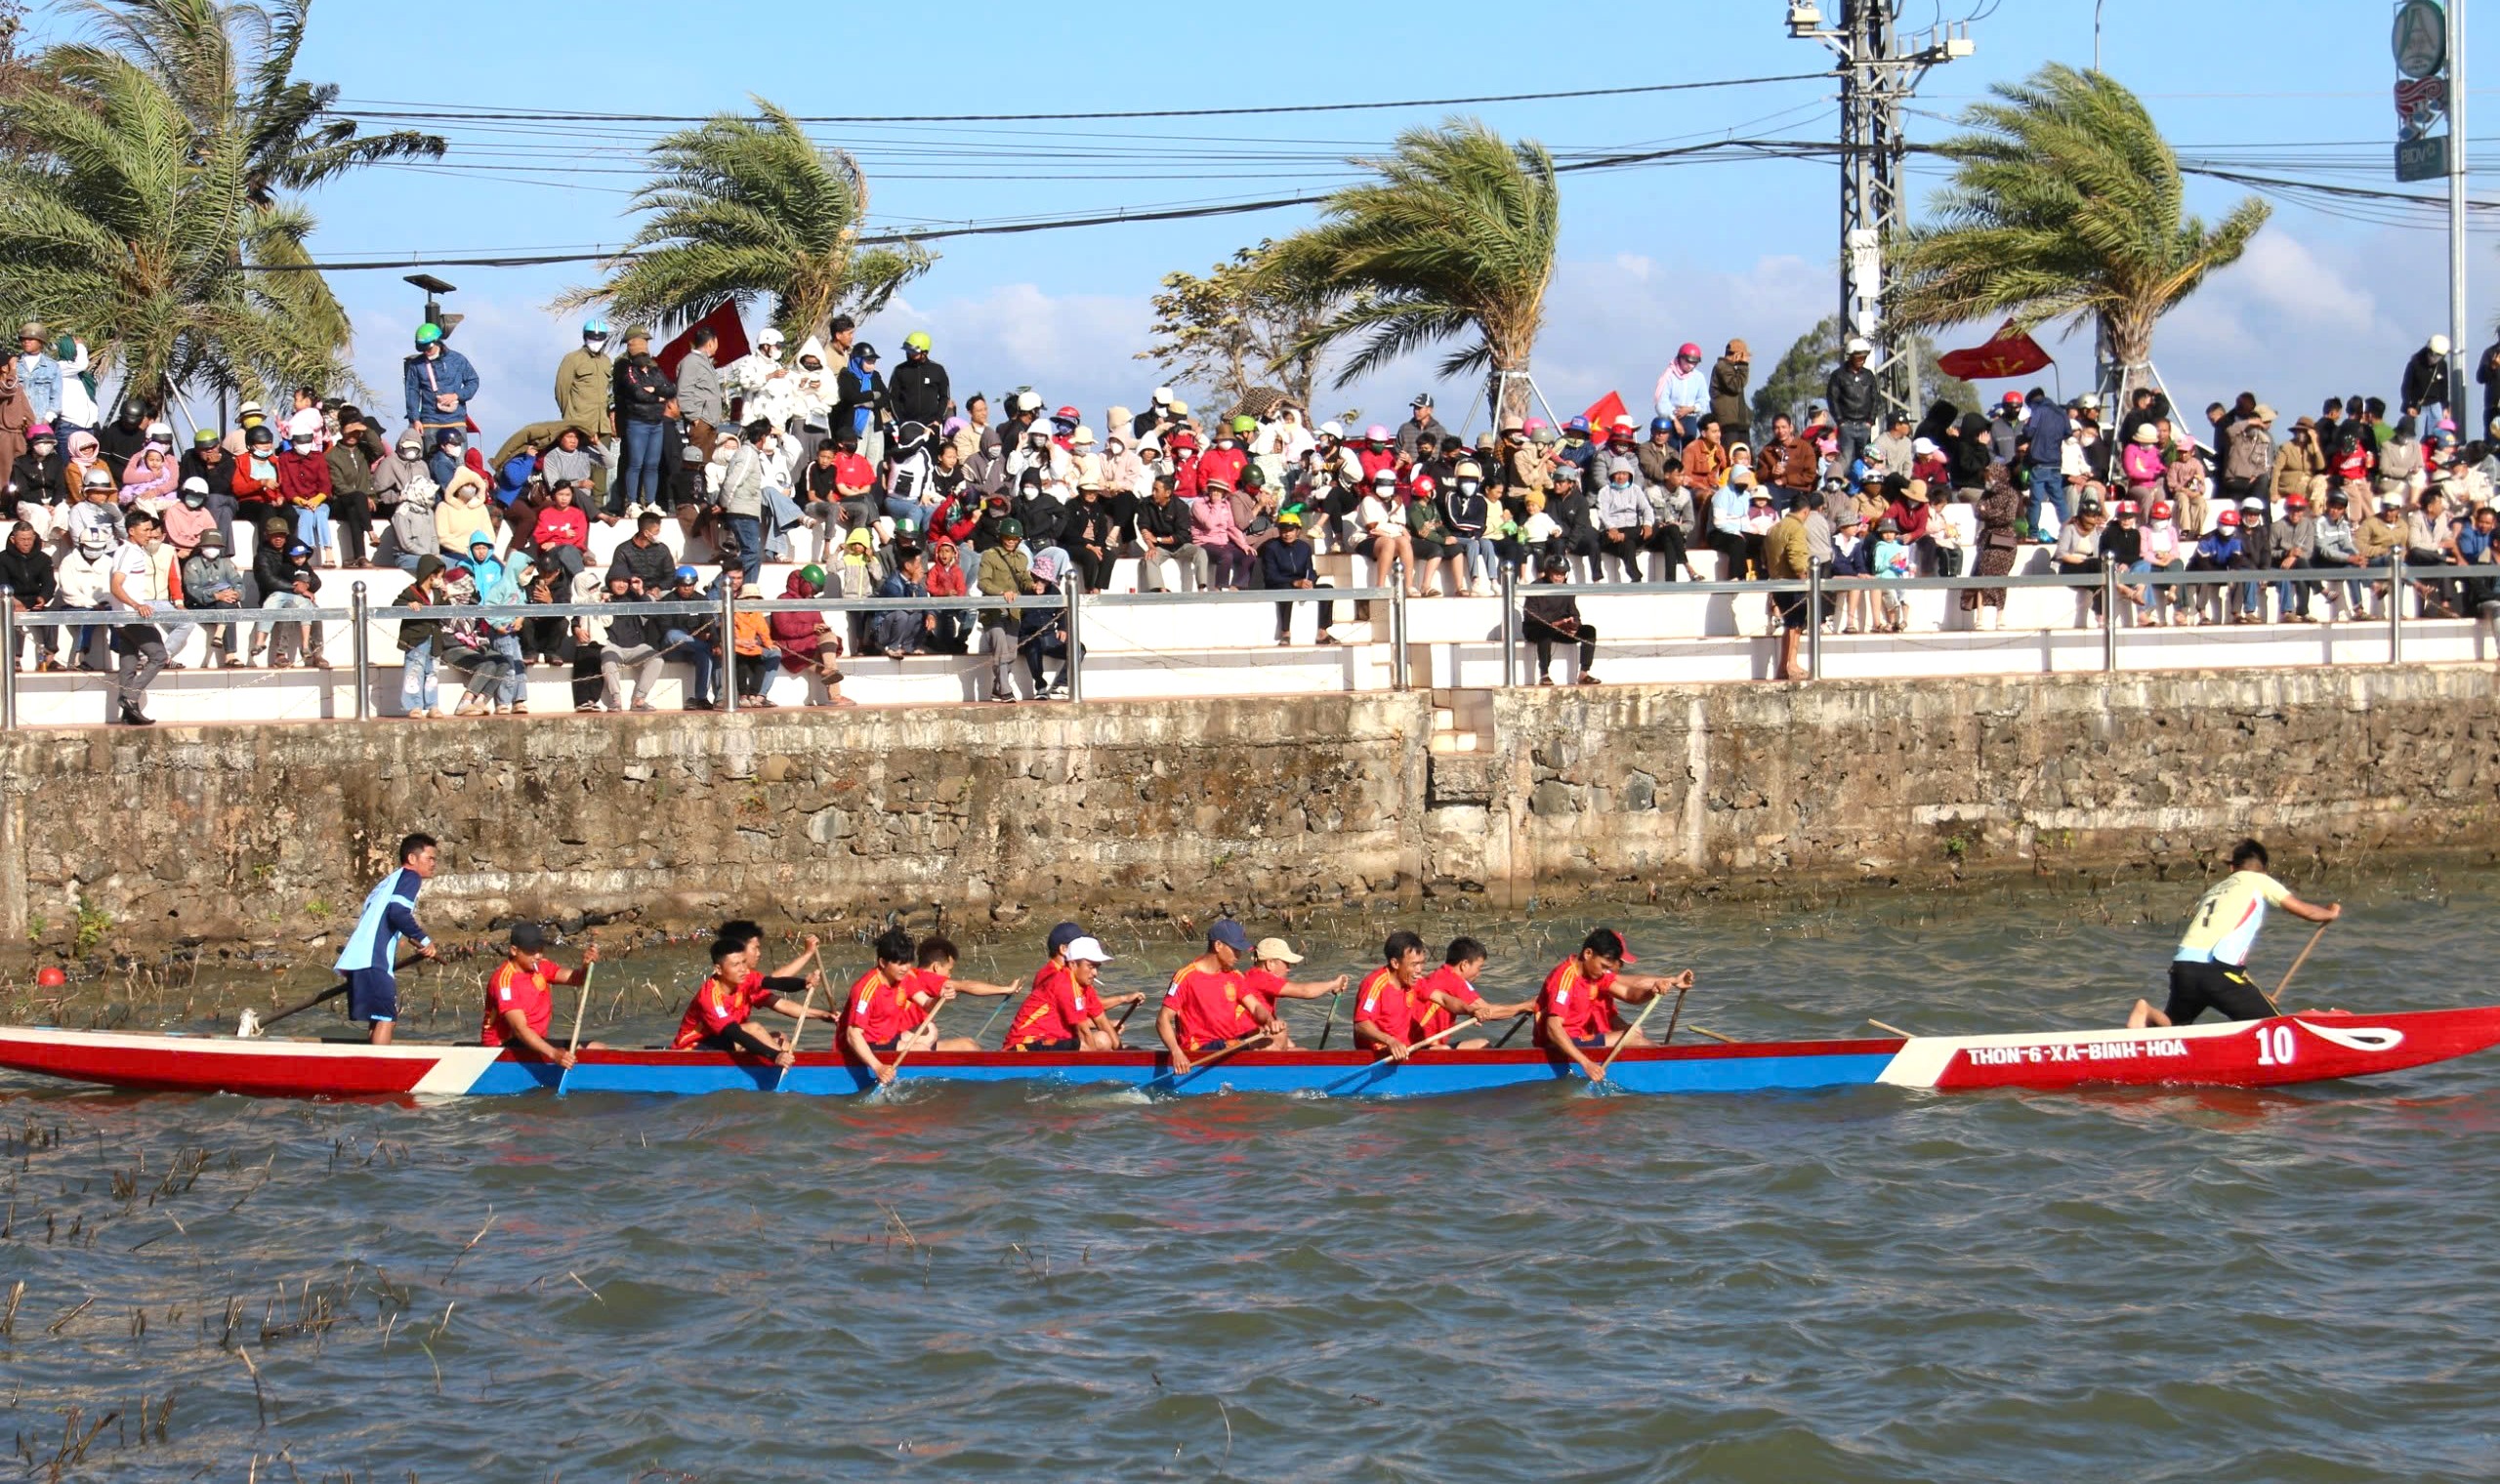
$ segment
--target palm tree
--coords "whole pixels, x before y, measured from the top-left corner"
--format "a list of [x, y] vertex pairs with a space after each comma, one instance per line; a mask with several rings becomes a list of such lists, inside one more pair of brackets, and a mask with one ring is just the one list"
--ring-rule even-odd
[[0, 161], [0, 302], [86, 334], [102, 364], [119, 367], [125, 389], [171, 401], [183, 387], [215, 386], [255, 392], [297, 383], [333, 385], [347, 378], [343, 338], [300, 317], [306, 274], [263, 275], [250, 271], [256, 259], [301, 250], [312, 222], [301, 209], [281, 202], [257, 208], [248, 194], [251, 144], [240, 132], [199, 130], [158, 75], [117, 51], [80, 48], [45, 54], [32, 80], [5, 100], [27, 153]]
[[1276, 244], [1265, 270], [1278, 282], [1314, 285], [1352, 300], [1300, 340], [1297, 350], [1308, 354], [1354, 336], [1363, 341], [1334, 378], [1341, 387], [1427, 345], [1471, 334], [1475, 341], [1442, 361], [1441, 376], [1486, 369], [1496, 377], [1503, 416], [1523, 415], [1528, 399], [1527, 371], [1554, 268], [1558, 233], [1559, 190], [1552, 155], [1533, 141], [1510, 144], [1476, 120], [1451, 118], [1437, 128], [1413, 128], [1399, 135], [1389, 158], [1354, 160], [1379, 179], [1336, 191], [1322, 204], [1322, 222]]
[[621, 315], [680, 328], [729, 303], [744, 309], [767, 295], [775, 300], [774, 321], [793, 342], [823, 332], [838, 311], [864, 318], [883, 307], [901, 286], [927, 270], [935, 257], [915, 242], [864, 247], [859, 240], [869, 202], [866, 178], [851, 154], [817, 145], [786, 111], [758, 97], [756, 116], [726, 114], [659, 140], [651, 148], [655, 171], [633, 204], [654, 214], [613, 264], [604, 286], [574, 290], [558, 302], [565, 309], [603, 303]]
[[1994, 86], [1995, 100], [1973, 104], [1961, 118], [1967, 133], [1937, 146], [1957, 165], [1952, 183], [1936, 200], [1933, 221], [1910, 231], [1893, 258], [1896, 275], [1887, 297], [1888, 318], [1897, 327], [1929, 329], [2010, 315], [2024, 329], [2062, 319], [2068, 330], [2099, 318], [2113, 360], [2131, 375], [2148, 366], [2156, 322], [2214, 271], [2237, 260], [2271, 214], [2266, 202], [2246, 197], [2215, 227], [2184, 214], [2182, 177], [2174, 154], [2136, 95], [2104, 75], [2051, 63], [2023, 82]]
[[325, 335], [343, 349], [351, 339], [349, 319], [321, 275], [306, 268], [312, 261], [303, 245], [313, 224], [289, 206], [288, 194], [304, 192], [360, 167], [405, 160], [441, 158], [447, 148], [442, 138], [410, 129], [368, 136], [334, 111], [339, 88], [294, 77], [312, 0], [276, 0], [269, 5], [212, 0], [82, 0], [80, 7], [100, 34], [98, 43], [57, 46], [45, 54], [46, 68], [92, 70], [114, 56], [133, 62], [155, 78], [201, 140], [235, 136], [243, 146], [242, 187], [254, 213], [246, 257], [269, 273], [262, 292], [299, 317], [306, 335]]

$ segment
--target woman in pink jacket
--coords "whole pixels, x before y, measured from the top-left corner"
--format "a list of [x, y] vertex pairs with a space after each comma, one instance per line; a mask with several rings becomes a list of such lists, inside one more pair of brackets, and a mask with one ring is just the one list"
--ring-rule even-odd
[[1210, 587], [1215, 590], [1239, 589], [1245, 585], [1251, 568], [1251, 550], [1233, 515], [1231, 479], [1217, 474], [1200, 497], [1189, 501], [1193, 542], [1208, 555]]

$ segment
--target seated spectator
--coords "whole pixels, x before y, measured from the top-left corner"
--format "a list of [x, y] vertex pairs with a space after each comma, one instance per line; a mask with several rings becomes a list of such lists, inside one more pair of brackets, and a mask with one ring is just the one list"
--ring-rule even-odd
[[178, 562], [186, 560], [195, 552], [204, 533], [222, 527], [215, 512], [211, 510], [208, 484], [204, 478], [195, 475], [184, 480], [179, 499], [170, 503], [163, 513], [167, 545], [174, 551]]
[[540, 565], [551, 564], [560, 570], [567, 583], [580, 575], [588, 564], [589, 516], [577, 501], [577, 490], [568, 479], [551, 483], [549, 504], [537, 511], [528, 541]]
[[[728, 660], [740, 705], [771, 710], [773, 704], [765, 694], [773, 665], [779, 660], [779, 653], [773, 642], [768, 614], [741, 609], [735, 612]], [[733, 600], [744, 589], [744, 575], [740, 567], [724, 566], [722, 581]]]
[[521, 499], [534, 476], [538, 474], [541, 451], [535, 438], [525, 438], [514, 455], [503, 463], [497, 471], [493, 493], [495, 501], [508, 509]]
[[[577, 641], [594, 647], [604, 692], [601, 702], [577, 706], [576, 710], [592, 710], [603, 704], [609, 713], [656, 711], [648, 697], [663, 674], [666, 639], [661, 619], [624, 613], [615, 617], [580, 618]], [[638, 580], [625, 573], [610, 572], [604, 600], [613, 603], [637, 603], [646, 600]], [[634, 678], [630, 702], [624, 680], [629, 671]]]
[[[25, 614], [56, 606], [59, 589], [54, 559], [42, 548], [36, 526], [21, 519], [12, 527], [5, 547], [0, 547], [0, 586], [8, 589], [12, 613]], [[60, 667], [53, 657], [55, 630], [20, 628], [8, 664], [17, 667], [31, 636], [37, 670], [52, 671]]]
[[[927, 580], [929, 597], [942, 598], [963, 598], [970, 596], [970, 572], [961, 563], [960, 547], [951, 540], [938, 540], [932, 546]], [[971, 628], [968, 610], [954, 608], [934, 610], [933, 646], [937, 652], [952, 654], [967, 653], [967, 638]]]
[[[1276, 516], [1276, 539], [1260, 548], [1262, 588], [1273, 591], [1308, 591], [1334, 585], [1316, 576], [1312, 548], [1303, 536], [1303, 516], [1288, 511]], [[1323, 601], [1317, 604], [1315, 644], [1328, 645], [1338, 642], [1329, 632], [1334, 622], [1334, 604]], [[1297, 602], [1276, 603], [1276, 644], [1283, 647], [1290, 644], [1291, 622]]]
[[[226, 552], [227, 539], [223, 532], [211, 526], [196, 537], [192, 554], [182, 562], [180, 570], [185, 606], [193, 610], [239, 611], [243, 605], [242, 576]], [[206, 641], [205, 669], [220, 669], [237, 664], [235, 641], [237, 623], [205, 625]]]
[[[802, 676], [810, 698], [806, 704], [841, 706], [854, 704], [840, 694], [842, 675], [836, 663], [845, 652], [844, 642], [818, 611], [785, 610], [770, 614], [770, 629], [782, 670]], [[821, 594], [825, 575], [821, 567], [812, 565], [790, 574], [782, 597], [784, 600], [806, 600]]]
[[[710, 712], [717, 703], [716, 685], [718, 622], [716, 615], [704, 613], [681, 613], [662, 620], [663, 659], [684, 657], [693, 668], [693, 677], [685, 693], [682, 710]], [[691, 565], [682, 565], [674, 571], [666, 598], [673, 602], [713, 601], [700, 587], [699, 571]]]
[[466, 558], [480, 536], [485, 537], [490, 548], [494, 545], [494, 517], [487, 506], [483, 481], [466, 469], [456, 472], [454, 480], [433, 510], [438, 552], [447, 561]]
[[[112, 558], [119, 543], [107, 530], [96, 529], [77, 537], [74, 547], [57, 565], [58, 606], [62, 609], [102, 612], [109, 606]], [[63, 649], [64, 661], [81, 671], [104, 672], [110, 668], [105, 648], [110, 629], [100, 622], [62, 630], [68, 638]]]
[[[889, 659], [899, 660], [933, 647], [938, 634], [938, 616], [934, 611], [896, 609], [877, 612], [871, 620], [872, 644]], [[896, 549], [897, 567], [882, 581], [874, 595], [883, 599], [927, 597], [926, 558], [915, 545]]]

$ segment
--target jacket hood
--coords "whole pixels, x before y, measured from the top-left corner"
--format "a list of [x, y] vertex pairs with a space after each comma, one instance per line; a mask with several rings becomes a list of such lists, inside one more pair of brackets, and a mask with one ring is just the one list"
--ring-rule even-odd
[[800, 366], [804, 357], [812, 355], [829, 370], [834, 364], [830, 360], [820, 337], [812, 334], [803, 343], [789, 364], [795, 367]]

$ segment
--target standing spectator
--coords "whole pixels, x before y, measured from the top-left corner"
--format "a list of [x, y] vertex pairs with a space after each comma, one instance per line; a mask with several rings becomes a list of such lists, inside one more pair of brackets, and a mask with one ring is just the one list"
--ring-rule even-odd
[[62, 334], [54, 343], [52, 355], [62, 370], [60, 411], [51, 424], [64, 438], [70, 431], [92, 431], [101, 420], [96, 397], [96, 383], [89, 348], [83, 340], [71, 334]]
[[[1977, 575], [1985, 577], [2010, 575], [2015, 563], [2021, 502], [2005, 463], [1991, 462], [1986, 470], [1981, 497], [1979, 502], [1979, 541]], [[1960, 601], [1965, 611], [1973, 614], [1975, 629], [2001, 630], [2006, 589], [1965, 589]]]
[[916, 331], [904, 337], [905, 361], [889, 380], [889, 394], [896, 419], [899, 422], [920, 422], [933, 431], [939, 429], [951, 411], [952, 399], [949, 379], [944, 367], [930, 357], [934, 343], [927, 332]]
[[725, 548], [735, 555], [744, 582], [753, 582], [760, 574], [764, 559], [763, 508], [763, 472], [760, 456], [747, 437], [761, 437], [770, 428], [760, 420], [744, 429], [722, 428], [719, 440], [727, 455], [715, 454], [722, 464], [717, 497]]
[[[1768, 579], [1774, 582], [1805, 582], [1812, 576], [1812, 558], [1807, 524], [1811, 504], [1794, 505], [1763, 535], [1763, 568]], [[1780, 625], [1780, 655], [1776, 680], [1801, 680], [1811, 678], [1799, 655], [1800, 641], [1809, 625], [1820, 621], [1820, 614], [1809, 615], [1809, 594], [1780, 592], [1771, 596], [1771, 608]]]
[[1720, 421], [1728, 438], [1734, 442], [1750, 442], [1750, 402], [1748, 396], [1751, 359], [1749, 347], [1743, 339], [1732, 339], [1728, 344], [1725, 354], [1714, 365], [1710, 374], [1710, 410]]
[[831, 431], [837, 433], [848, 431], [857, 437], [873, 464], [883, 456], [883, 436], [895, 421], [888, 386], [879, 371], [879, 353], [873, 346], [863, 343], [852, 350], [838, 377], [836, 401], [831, 411]]
[[[227, 537], [222, 529], [212, 526], [200, 534], [195, 551], [180, 566], [185, 607], [199, 611], [237, 612], [243, 607], [242, 576], [227, 553]], [[239, 624], [229, 622], [208, 624], [204, 666], [208, 669], [230, 668], [240, 661], [235, 642]]]
[[1410, 461], [1414, 459], [1420, 439], [1427, 434], [1444, 442], [1450, 437], [1448, 431], [1436, 417], [1434, 398], [1429, 392], [1418, 393], [1412, 402], [1410, 418], [1396, 430], [1396, 446], [1400, 457]]
[[419, 326], [414, 336], [416, 351], [403, 360], [403, 387], [409, 425], [428, 434], [446, 430], [466, 430], [469, 404], [480, 389], [478, 375], [467, 357], [447, 345], [442, 327], [429, 322]]
[[686, 425], [686, 439], [708, 454], [715, 432], [728, 418], [725, 375], [715, 358], [719, 336], [707, 325], [698, 325], [693, 333], [688, 352], [679, 361], [676, 376], [677, 397]]
[[1865, 363], [1872, 350], [1870, 342], [1854, 336], [1846, 343], [1843, 362], [1826, 379], [1825, 401], [1837, 428], [1834, 470], [1845, 472], [1856, 463], [1870, 441], [1882, 399], [1877, 378]]
[[625, 333], [626, 354], [616, 362], [612, 375], [613, 419], [620, 445], [620, 470], [604, 507], [604, 517], [612, 524], [622, 515], [659, 506], [663, 472], [663, 436], [668, 401], [678, 393], [676, 384], [660, 369], [648, 350], [649, 330], [637, 324]]
[[113, 647], [123, 657], [117, 681], [118, 723], [143, 726], [154, 724], [143, 710], [149, 684], [168, 662], [169, 648], [178, 652], [188, 640], [195, 627], [188, 623], [165, 623], [179, 580], [175, 575], [173, 552], [164, 545], [161, 519], [146, 511], [134, 511], [129, 518], [129, 539], [113, 556], [109, 582], [113, 610], [127, 620], [116, 626]]
[[2483, 351], [2478, 363], [2476, 378], [2483, 390], [2482, 414], [2479, 426], [2488, 432], [2496, 431], [2494, 425], [2500, 425], [2500, 338]]
[[1687, 343], [1681, 346], [1672, 363], [1661, 376], [1654, 391], [1655, 415], [1675, 421], [1683, 437], [1694, 437], [1699, 418], [1710, 409], [1710, 377], [1701, 369], [1702, 353], [1698, 345]]
[[[2064, 489], [2064, 445], [2071, 429], [2065, 410], [2047, 395], [2045, 389], [2035, 388], [2028, 393], [2024, 426], [2032, 501], [2032, 527], [2035, 540], [2047, 543], [2068, 518]], [[2054, 513], [2054, 524], [2047, 518]]]
[[2400, 401], [2408, 424], [2418, 420], [2418, 431], [2427, 433], [2437, 429], [2438, 420], [2431, 415], [2435, 406], [2442, 413], [2451, 413], [2454, 399], [2449, 386], [2448, 359], [2452, 345], [2444, 334], [2435, 334], [2407, 360], [2400, 377]]
[[39, 322], [21, 325], [19, 353], [13, 358], [17, 383], [26, 398], [29, 424], [50, 424], [58, 428], [62, 419], [62, 370], [46, 346], [46, 330]]
[[610, 425], [609, 410], [614, 362], [608, 352], [610, 329], [606, 319], [594, 316], [582, 325], [580, 346], [561, 358], [555, 374], [554, 397], [560, 421], [583, 429], [604, 429]]
[[[421, 617], [399, 621], [396, 640], [403, 656], [400, 693], [404, 717], [412, 719], [446, 719], [451, 715], [441, 707], [438, 682], [438, 645], [444, 626], [438, 620]], [[396, 607], [419, 610], [441, 605], [444, 567], [440, 558], [429, 551], [415, 561], [412, 584], [396, 599]]]
[[[54, 560], [42, 548], [36, 528], [21, 519], [12, 527], [5, 548], [0, 548], [0, 588], [7, 588], [12, 613], [21, 615], [55, 606], [59, 591]], [[31, 638], [37, 671], [58, 670], [48, 630], [21, 628], [7, 663], [16, 668]]]

